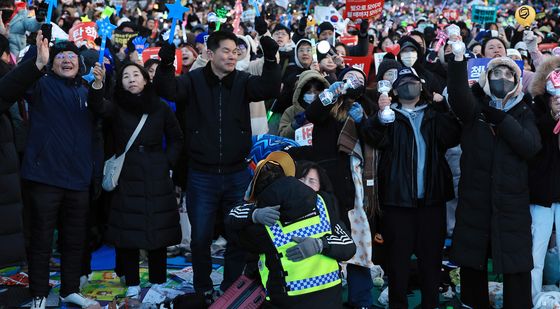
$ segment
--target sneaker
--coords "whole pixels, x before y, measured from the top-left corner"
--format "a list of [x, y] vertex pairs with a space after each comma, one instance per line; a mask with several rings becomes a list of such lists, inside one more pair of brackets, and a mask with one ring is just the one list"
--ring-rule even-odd
[[221, 290], [213, 290], [215, 289], [204, 292], [204, 296], [206, 304], [209, 305], [210, 305], [215, 302], [218, 298], [224, 294]]
[[91, 275], [82, 275], [80, 278], [80, 283], [79, 287], [80, 291], [89, 283]]
[[65, 297], [60, 297], [61, 301], [67, 303], [72, 303], [81, 307], [81, 308], [85, 308], [96, 305], [99, 306], [99, 304], [97, 301], [87, 298], [86, 297], [79, 293], [72, 293]]
[[139, 299], [141, 290], [140, 286], [129, 286], [126, 293], [126, 297], [128, 298], [135, 299]]
[[120, 283], [122, 286], [126, 286], [126, 279], [124, 275], [122, 276], [120, 276], [119, 279]]
[[32, 300], [30, 309], [45, 309], [46, 307], [46, 297], [34, 297]]

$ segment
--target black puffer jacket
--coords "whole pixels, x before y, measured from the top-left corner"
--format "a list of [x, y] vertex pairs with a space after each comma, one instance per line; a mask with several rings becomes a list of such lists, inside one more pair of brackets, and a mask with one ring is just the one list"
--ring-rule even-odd
[[[111, 197], [111, 205], [106, 236], [108, 242], [118, 248], [135, 248], [151, 250], [176, 244], [181, 241], [178, 206], [170, 173], [171, 167], [178, 159], [183, 142], [183, 137], [177, 119], [169, 106], [155, 95], [149, 85], [144, 90], [145, 96], [133, 101], [123, 101], [124, 98], [115, 97], [112, 102], [102, 99], [103, 91], [90, 88], [88, 101], [91, 107], [99, 112], [111, 121], [111, 131], [114, 143], [115, 153], [119, 155], [124, 152], [127, 143], [138, 124], [143, 113], [148, 113], [148, 118], [131, 148], [127, 153], [117, 187]], [[165, 136], [165, 151], [162, 144]]]
[[[337, 309], [342, 308], [341, 284], [321, 291], [297, 296], [288, 296], [285, 292], [285, 281], [282, 266], [278, 258], [278, 254], [264, 226], [252, 223], [252, 215], [255, 208], [255, 204], [247, 204], [233, 208], [226, 220], [226, 227], [233, 231], [232, 235], [237, 235], [236, 242], [253, 254], [266, 254], [266, 266], [270, 270], [266, 288], [271, 300], [264, 308], [294, 308], [305, 309], [314, 308]], [[316, 211], [316, 205], [317, 193], [294, 177], [285, 177], [277, 180], [264, 189], [257, 198], [257, 207], [263, 207], [281, 205], [280, 210], [281, 214], [280, 222], [288, 221], [292, 222]], [[328, 256], [339, 261], [345, 261], [349, 259], [355, 254], [356, 248], [344, 224], [340, 221], [334, 198], [327, 193], [319, 192], [326, 204], [331, 226], [332, 234], [328, 234], [322, 237], [323, 243], [323, 250], [321, 254]]]
[[[414, 132], [409, 119], [397, 110], [395, 122], [386, 126], [380, 122], [377, 114], [362, 123], [361, 128], [364, 138], [369, 141], [375, 148], [381, 151], [381, 155], [378, 168], [379, 190], [379, 197], [381, 206], [413, 207], [417, 206], [417, 152]], [[446, 201], [453, 199], [454, 194], [451, 171], [445, 158], [445, 154], [448, 149], [457, 145], [460, 139], [460, 126], [458, 121], [447, 109], [443, 103], [432, 103], [425, 108], [421, 127], [421, 132], [426, 146], [425, 153], [424, 183], [425, 203], [428, 206], [444, 205]]]
[[280, 68], [276, 62], [264, 61], [262, 76], [253, 76], [248, 73], [236, 70], [224, 77], [220, 80], [212, 71], [210, 61], [205, 67], [194, 70], [175, 79], [173, 65], [159, 65], [154, 80], [154, 85], [160, 96], [175, 102], [179, 108], [184, 108], [185, 145], [189, 160], [189, 167], [201, 171], [221, 174], [239, 171], [247, 168], [247, 159], [252, 145], [249, 103], [277, 97], [280, 89]]
[[453, 110], [462, 122], [463, 129], [461, 141], [462, 154], [461, 161], [461, 176], [459, 186], [459, 195], [451, 258], [459, 265], [481, 270], [487, 265], [487, 250], [491, 244], [491, 255], [495, 271], [499, 273], [515, 273], [532, 271], [533, 266], [531, 248], [531, 218], [529, 206], [528, 161], [537, 154], [541, 147], [540, 137], [529, 101], [525, 99], [508, 111], [503, 121], [497, 126], [490, 125], [481, 111], [483, 104], [488, 104], [489, 99], [476, 84], [471, 91], [467, 82], [467, 63], [451, 61], [449, 65], [448, 83], [449, 101]]
[[0, 248], [3, 248], [0, 257], [0, 268], [20, 263], [25, 259], [25, 245], [23, 233], [22, 212], [22, 201], [19, 170], [19, 161], [14, 142], [13, 132], [11, 122], [7, 114], [12, 103], [0, 99], [0, 206]]

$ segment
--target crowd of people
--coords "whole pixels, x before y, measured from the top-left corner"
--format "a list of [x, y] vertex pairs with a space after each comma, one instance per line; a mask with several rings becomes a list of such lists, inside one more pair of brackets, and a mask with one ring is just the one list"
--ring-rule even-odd
[[[139, 258], [146, 251], [151, 285], [166, 283], [166, 259], [169, 248], [188, 245], [192, 260], [195, 293], [209, 307], [243, 274], [256, 278], [267, 292], [264, 308], [373, 308], [371, 268], [380, 260], [388, 280], [388, 308], [407, 308], [411, 257], [417, 256], [422, 308], [438, 308], [445, 239], [451, 239], [449, 258], [460, 270], [460, 301], [465, 308], [489, 308], [488, 261], [503, 278], [504, 308], [532, 308], [541, 296], [546, 249], [560, 240], [560, 188], [554, 177], [560, 170], [560, 11], [552, 2], [530, 2], [539, 14], [530, 27], [519, 25], [514, 18], [518, 3], [495, 3], [495, 19], [482, 24], [474, 22], [475, 3], [445, 1], [439, 4], [385, 2], [382, 15], [367, 19], [319, 22], [312, 12], [320, 3], [281, 3], [189, 1], [182, 19], [171, 32], [165, 4], [156, 0], [118, 2], [62, 0], [57, 7], [45, 2], [0, 0], [0, 247], [0, 267], [18, 264], [28, 269], [32, 308], [45, 308], [49, 289], [49, 271], [55, 230], [59, 230], [56, 245], [61, 255], [61, 300], [85, 308], [98, 304], [80, 293], [89, 273], [92, 249], [103, 242], [116, 248], [116, 273], [127, 288], [128, 298], [140, 298]], [[70, 40], [67, 34], [81, 24], [105, 18], [115, 25], [120, 39]], [[218, 236], [225, 238], [224, 279], [217, 289], [211, 280], [212, 262], [211, 246]], [[471, 62], [486, 59], [483, 70], [474, 75]], [[180, 224], [180, 207], [186, 207], [189, 229]], [[368, 59], [360, 65], [347, 65], [351, 59]], [[143, 57], [144, 50], [159, 48], [151, 57]], [[349, 292], [343, 305], [342, 278]], [[331, 5], [344, 11], [344, 2]], [[443, 11], [458, 12], [452, 18]]]

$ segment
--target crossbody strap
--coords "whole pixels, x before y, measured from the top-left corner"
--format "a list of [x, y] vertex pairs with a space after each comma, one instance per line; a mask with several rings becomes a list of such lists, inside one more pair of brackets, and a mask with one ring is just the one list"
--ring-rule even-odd
[[126, 146], [124, 154], [125, 152], [126, 154], [136, 139], [144, 125], [147, 119], [148, 115], [149, 114], [143, 114], [141, 118], [139, 123], [136, 128], [129, 140]]

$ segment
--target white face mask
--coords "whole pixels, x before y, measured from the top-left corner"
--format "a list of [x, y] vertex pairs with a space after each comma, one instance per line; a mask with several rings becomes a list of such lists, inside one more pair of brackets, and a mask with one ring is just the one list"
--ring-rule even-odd
[[189, 24], [193, 27], [194, 27], [198, 25], [198, 21], [194, 21]]
[[368, 34], [369, 36], [373, 36], [375, 34], [374, 29], [368, 29]]
[[318, 96], [314, 93], [310, 92], [303, 94], [303, 99], [307, 104], [311, 104], [316, 98]]
[[416, 52], [404, 52], [399, 56], [401, 56], [401, 60], [404, 66], [408, 67], [412, 67], [415, 63], [417, 60], [418, 55], [417, 54]]

